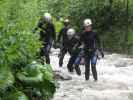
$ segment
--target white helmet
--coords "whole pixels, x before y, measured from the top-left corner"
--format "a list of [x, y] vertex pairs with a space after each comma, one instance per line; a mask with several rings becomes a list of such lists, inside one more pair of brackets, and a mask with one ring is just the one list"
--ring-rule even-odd
[[68, 38], [71, 39], [75, 34], [76, 33], [74, 29], [73, 28], [69, 28], [71, 29], [68, 29], [67, 34]]
[[88, 26], [92, 25], [92, 20], [90, 19], [85, 19], [84, 22], [84, 26]]
[[52, 19], [51, 14], [49, 13], [44, 13], [44, 17], [47, 22], [50, 22]]
[[69, 23], [69, 19], [65, 19], [64, 21], [65, 23]]

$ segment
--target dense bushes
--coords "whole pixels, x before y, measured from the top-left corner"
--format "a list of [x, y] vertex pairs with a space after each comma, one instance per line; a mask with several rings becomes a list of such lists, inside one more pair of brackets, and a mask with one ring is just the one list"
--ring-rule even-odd
[[[28, 100], [27, 97], [30, 100], [34, 97], [32, 96], [35, 95], [37, 97], [39, 97], [45, 100], [49, 100], [52, 96], [55, 91], [55, 87], [53, 77], [53, 73], [50, 65], [42, 65], [39, 63], [31, 63], [35, 60], [37, 60], [37, 55], [41, 46], [41, 44], [39, 41], [39, 36], [35, 34], [29, 32], [29, 33], [25, 31], [26, 32], [18, 32], [18, 33], [14, 31], [2, 31], [0, 35], [0, 59], [1, 57], [0, 64], [0, 96], [2, 99], [3, 100], [8, 100], [12, 99], [10, 97], [14, 98], [14, 100]], [[9, 94], [9, 96], [5, 96], [5, 94]], [[20, 99], [21, 97], [25, 99]], [[39, 95], [37, 94], [38, 92], [39, 94]], [[28, 81], [28, 85], [27, 83]], [[30, 96], [29, 94], [30, 92]]]
[[33, 34], [32, 31], [34, 28], [41, 14], [41, 8], [38, 9], [38, 4], [39, 4], [38, 0], [11, 0], [13, 1], [7, 0], [1, 0], [0, 3], [0, 55], [0, 99], [5, 100], [30, 100], [34, 99], [41, 100], [49, 100], [53, 95], [55, 91], [55, 86], [53, 77], [53, 73], [50, 65], [46, 65], [46, 64], [42, 65], [39, 61], [37, 63], [36, 60], [37, 60], [41, 45], [41, 43], [39, 40], [39, 35], [37, 34]]
[[10, 31], [8, 32], [2, 32], [0, 35], [0, 48], [1, 48], [0, 52], [0, 56], [1, 60], [0, 63], [0, 67], [3, 67], [3, 65], [11, 66], [13, 65], [17, 65], [21, 63], [25, 64], [32, 61], [36, 57], [37, 53], [38, 51], [39, 53], [39, 49], [41, 45], [41, 44], [38, 39], [37, 36], [38, 38], [38, 36], [31, 34], [33, 33], [23, 32], [14, 33]]

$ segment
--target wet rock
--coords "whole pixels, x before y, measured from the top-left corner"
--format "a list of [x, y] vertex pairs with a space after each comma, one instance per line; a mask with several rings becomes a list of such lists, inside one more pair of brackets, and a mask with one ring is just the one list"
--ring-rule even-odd
[[58, 71], [54, 72], [54, 78], [57, 80], [65, 81], [66, 80], [72, 80], [72, 78], [69, 74]]
[[127, 67], [133, 65], [133, 61], [129, 60], [123, 60], [118, 62], [114, 65], [117, 67]]

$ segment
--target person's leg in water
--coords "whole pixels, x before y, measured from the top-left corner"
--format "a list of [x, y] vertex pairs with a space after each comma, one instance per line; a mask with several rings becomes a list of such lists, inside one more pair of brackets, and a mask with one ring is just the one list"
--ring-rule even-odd
[[98, 79], [96, 67], [97, 59], [97, 54], [96, 56], [94, 52], [91, 57], [91, 67], [94, 80], [97, 81]]
[[45, 59], [44, 52], [44, 47], [43, 47], [41, 48], [40, 49], [40, 53], [39, 58], [42, 64], [45, 64], [45, 60], [44, 57]]
[[89, 80], [90, 76], [90, 64], [91, 56], [91, 52], [89, 51], [85, 51], [85, 56], [84, 54], [85, 60], [85, 79], [88, 80]]
[[79, 54], [76, 55], [78, 55], [75, 60], [74, 64], [73, 64], [77, 74], [80, 75], [81, 75], [81, 71], [79, 66], [84, 53], [83, 49], [80, 49], [80, 50]]
[[73, 72], [75, 67], [76, 67], [77, 70], [75, 71], [77, 72], [78, 69], [78, 73], [76, 74], [81, 75], [81, 72], [79, 66], [76, 66], [74, 65], [77, 58], [80, 52], [80, 50], [78, 49], [74, 50], [74, 51], [70, 49], [68, 49], [69, 55], [70, 53], [70, 58], [68, 62], [67, 67], [69, 72]]
[[48, 44], [47, 42], [46, 45], [45, 44], [44, 48], [43, 52], [44, 50], [44, 54], [46, 61], [47, 64], [50, 64], [50, 59], [49, 55], [51, 48], [52, 44], [52, 40], [53, 39], [49, 40]]
[[68, 62], [67, 67], [69, 72], [73, 72], [73, 68], [74, 70], [73, 66], [75, 59], [76, 61], [77, 55], [75, 54], [71, 54], [71, 56]]
[[50, 59], [49, 54], [47, 54], [45, 55], [46, 59], [46, 63], [49, 64], [50, 64]]
[[[44, 64], [45, 60], [46, 62], [48, 64], [50, 64], [50, 60], [49, 55], [50, 54], [46, 53], [46, 49], [47, 48], [43, 47], [42, 46], [40, 54], [42, 61], [40, 61]], [[44, 61], [44, 57], [45, 59]]]
[[[74, 64], [74, 67], [76, 71], [77, 75], [81, 76], [79, 75], [81, 75], [81, 71], [79, 65], [80, 64]], [[80, 61], [81, 61], [81, 60], [80, 59]]]
[[59, 59], [59, 66], [62, 67], [63, 63], [63, 61], [64, 57], [67, 52], [67, 48], [63, 47], [60, 52]]

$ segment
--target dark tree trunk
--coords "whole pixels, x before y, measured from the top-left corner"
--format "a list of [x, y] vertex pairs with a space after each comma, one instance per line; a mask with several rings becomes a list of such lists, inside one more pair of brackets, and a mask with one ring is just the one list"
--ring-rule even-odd
[[127, 46], [128, 39], [128, 35], [129, 31], [128, 32], [129, 25], [128, 27], [129, 21], [128, 22], [129, 15], [129, 11], [128, 13], [129, 9], [129, 0], [126, 0], [126, 27], [125, 25], [126, 28], [124, 40], [124, 52], [127, 53], [128, 53]]

